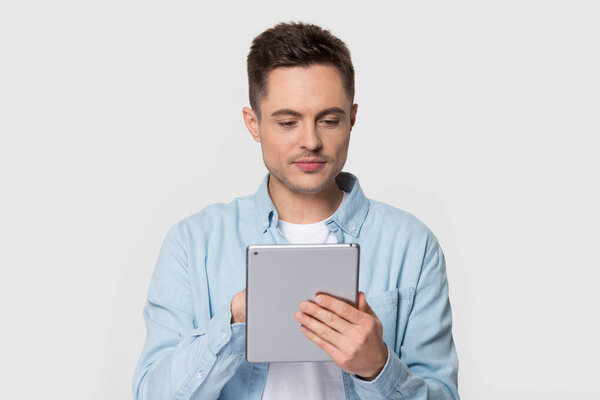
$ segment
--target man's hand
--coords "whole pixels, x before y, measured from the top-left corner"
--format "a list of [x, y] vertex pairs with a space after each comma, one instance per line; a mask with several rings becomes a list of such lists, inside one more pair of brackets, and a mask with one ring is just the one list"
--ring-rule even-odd
[[382, 325], [376, 315], [367, 303], [363, 292], [359, 292], [358, 309], [336, 298], [323, 294], [316, 295], [316, 304], [312, 302], [301, 302], [300, 311], [295, 315], [298, 322], [302, 324], [301, 329], [303, 334], [328, 353], [336, 364], [346, 372], [357, 375], [366, 380], [373, 380], [382, 370], [387, 360], [387, 348], [382, 338], [383, 330]]
[[234, 295], [231, 302], [231, 313], [232, 317], [231, 320], [231, 324], [236, 323], [246, 323], [246, 289]]

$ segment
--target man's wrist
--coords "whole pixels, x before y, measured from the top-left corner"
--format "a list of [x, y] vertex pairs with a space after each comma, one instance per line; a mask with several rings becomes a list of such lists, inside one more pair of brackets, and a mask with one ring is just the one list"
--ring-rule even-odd
[[360, 379], [368, 382], [372, 381], [377, 378], [387, 363], [388, 357], [389, 357], [389, 353], [386, 345], [383, 343], [382, 357], [382, 361], [379, 368], [376, 371], [376, 372], [368, 376], [363, 376], [355, 375]]
[[245, 322], [243, 318], [243, 316], [236, 315], [232, 313], [231, 319], [231, 323], [232, 325], [236, 323], [241, 323]]
[[245, 316], [246, 308], [246, 294], [244, 290], [234, 295], [230, 303], [230, 307], [231, 319], [230, 324], [238, 323], [246, 323], [246, 314]]

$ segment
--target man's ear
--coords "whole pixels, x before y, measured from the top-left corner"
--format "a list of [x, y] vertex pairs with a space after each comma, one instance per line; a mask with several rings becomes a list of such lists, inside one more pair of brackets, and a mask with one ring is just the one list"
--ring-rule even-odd
[[243, 111], [243, 116], [244, 122], [248, 130], [256, 142], [260, 142], [260, 134], [258, 118], [255, 113], [252, 109], [248, 107], [244, 107], [242, 111]]
[[353, 127], [356, 121], [356, 116], [357, 112], [358, 104], [355, 103], [351, 108], [350, 117], [351, 128]]

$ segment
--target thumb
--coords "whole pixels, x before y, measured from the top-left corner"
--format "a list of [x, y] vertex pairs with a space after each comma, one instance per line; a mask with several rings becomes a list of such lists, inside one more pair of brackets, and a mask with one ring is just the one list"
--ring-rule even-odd
[[358, 309], [363, 312], [367, 313], [371, 315], [375, 315], [375, 314], [367, 302], [366, 299], [365, 293], [361, 291], [359, 292], [358, 301]]

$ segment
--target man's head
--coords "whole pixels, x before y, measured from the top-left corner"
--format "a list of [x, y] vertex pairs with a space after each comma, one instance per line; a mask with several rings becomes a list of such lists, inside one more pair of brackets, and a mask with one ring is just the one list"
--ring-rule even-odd
[[354, 70], [348, 48], [340, 39], [316, 25], [300, 23], [281, 23], [265, 31], [254, 39], [247, 59], [247, 65], [250, 105], [260, 120], [261, 117], [260, 101], [268, 94], [268, 75], [274, 69], [280, 67], [305, 67], [328, 64], [336, 67], [342, 78], [344, 87], [349, 100], [352, 104], [354, 97]]
[[296, 193], [307, 194], [316, 194], [335, 184], [333, 179], [341, 171], [346, 159], [351, 128], [354, 124], [357, 107], [353, 102], [354, 94], [354, 72], [349, 51], [343, 42], [318, 26], [299, 23], [277, 24], [255, 38], [248, 56], [248, 71], [250, 102], [252, 109], [244, 108], [244, 120], [254, 139], [261, 144], [265, 164], [275, 182]]

